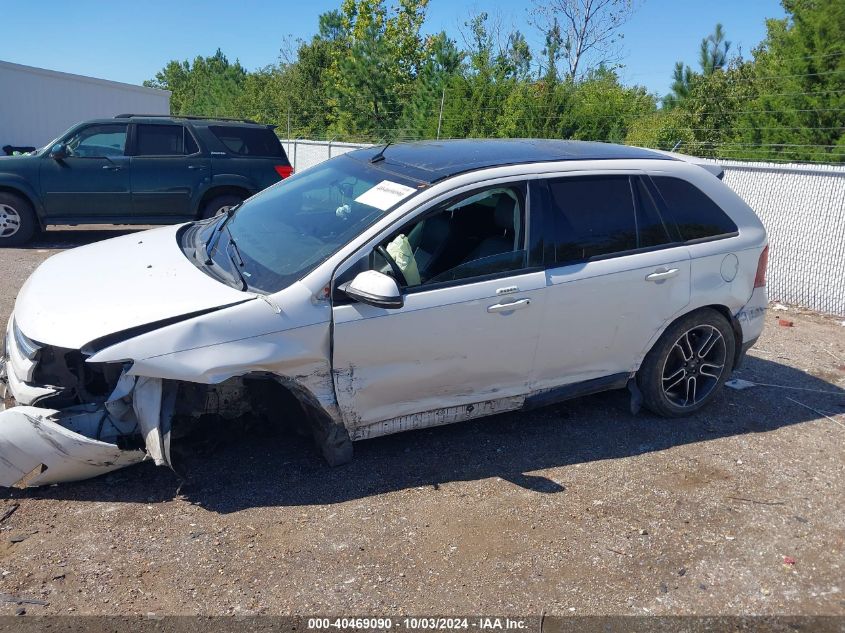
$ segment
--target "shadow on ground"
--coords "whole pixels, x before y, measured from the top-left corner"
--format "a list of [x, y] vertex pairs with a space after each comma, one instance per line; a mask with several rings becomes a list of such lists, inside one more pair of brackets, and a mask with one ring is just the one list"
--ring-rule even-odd
[[178, 496], [214, 512], [228, 513], [252, 507], [330, 504], [415, 487], [499, 477], [540, 494], [565, 494], [566, 484], [531, 472], [585, 462], [628, 457], [741, 434], [764, 433], [817, 419], [819, 424], [835, 424], [807, 407], [832, 415], [845, 412], [845, 390], [795, 368], [759, 358], [750, 358], [734, 376], [757, 382], [777, 384], [793, 389], [758, 387], [740, 392], [726, 388], [708, 408], [686, 419], [666, 420], [644, 411], [633, 417], [628, 411], [628, 396], [626, 391], [609, 392], [534, 411], [505, 414], [473, 422], [407, 433], [356, 443], [353, 463], [334, 469], [325, 464], [308, 440], [287, 435], [245, 437], [206, 454], [193, 453], [179, 467], [187, 476], [183, 483], [170, 471], [147, 463], [90, 481], [15, 492], [14, 496], [121, 502], [168, 501]]

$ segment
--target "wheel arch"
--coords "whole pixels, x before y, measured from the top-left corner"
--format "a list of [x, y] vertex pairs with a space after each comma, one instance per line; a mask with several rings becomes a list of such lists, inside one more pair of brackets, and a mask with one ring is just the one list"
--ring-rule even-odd
[[231, 184], [215, 185], [204, 192], [200, 198], [194, 210], [195, 217], [199, 218], [206, 204], [211, 200], [216, 197], [224, 195], [235, 195], [241, 197], [245, 200], [251, 196], [253, 192], [244, 186]]
[[646, 355], [651, 351], [666, 331], [677, 322], [687, 317], [692, 314], [709, 309], [715, 311], [724, 317], [729, 323], [734, 334], [735, 346], [733, 366], [736, 367], [741, 357], [743, 340], [741, 325], [728, 306], [721, 304], [708, 304], [693, 308], [680, 314], [665, 324], [649, 343], [640, 359], [640, 365]]
[[39, 198], [31, 191], [27, 191], [28, 188], [20, 186], [16, 183], [10, 183], [0, 180], [0, 192], [16, 195], [21, 197], [31, 205], [35, 213], [35, 217], [39, 227], [44, 229], [44, 222], [42, 216], [42, 209]]
[[[351, 439], [345, 427], [331, 417], [310, 387], [299, 379], [256, 370], [232, 377], [219, 383], [200, 383], [188, 380], [171, 380], [176, 388], [177, 406], [182, 414], [200, 415], [215, 412], [225, 416], [221, 409], [228, 409], [230, 414], [246, 412], [257, 414], [275, 422], [281, 422], [295, 429], [302, 435], [309, 435], [330, 465], [340, 465], [349, 461], [352, 457]], [[209, 403], [216, 404], [217, 411], [209, 410]], [[234, 394], [237, 398], [229, 399], [226, 394]]]

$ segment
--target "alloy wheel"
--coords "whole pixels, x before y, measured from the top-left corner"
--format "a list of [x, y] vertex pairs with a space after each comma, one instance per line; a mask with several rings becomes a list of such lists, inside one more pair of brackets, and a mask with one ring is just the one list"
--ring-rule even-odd
[[664, 363], [662, 374], [662, 388], [666, 397], [673, 405], [683, 408], [693, 407], [709, 396], [717, 387], [725, 369], [727, 351], [725, 340], [720, 330], [711, 325], [699, 325], [688, 330], [680, 336], [671, 348]]
[[8, 238], [18, 232], [21, 222], [20, 216], [14, 208], [6, 204], [0, 203], [0, 238]]

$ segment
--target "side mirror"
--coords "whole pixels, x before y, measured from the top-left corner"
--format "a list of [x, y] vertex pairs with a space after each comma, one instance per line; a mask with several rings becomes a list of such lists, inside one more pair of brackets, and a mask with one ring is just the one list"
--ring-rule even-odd
[[57, 143], [51, 147], [49, 154], [50, 158], [56, 160], [60, 160], [68, 157], [66, 145], [63, 143]]
[[396, 280], [385, 274], [372, 270], [359, 273], [351, 282], [341, 285], [339, 289], [352, 299], [362, 303], [388, 309], [403, 308], [404, 302]]

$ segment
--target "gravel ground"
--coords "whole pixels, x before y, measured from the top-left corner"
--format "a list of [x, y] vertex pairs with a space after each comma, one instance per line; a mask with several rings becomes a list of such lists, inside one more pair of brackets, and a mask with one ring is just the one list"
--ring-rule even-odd
[[[667, 421], [646, 413], [630, 416], [624, 391], [597, 395], [545, 409], [357, 443], [353, 463], [330, 469], [306, 440], [285, 435], [261, 435], [189, 455], [183, 465], [189, 481], [181, 484], [173, 473], [147, 463], [90, 481], [33, 490], [3, 490], [0, 512], [20, 505], [0, 526], [0, 592], [44, 600], [48, 605], [26, 605], [27, 615], [56, 614], [446, 614], [845, 614], [845, 514], [841, 508], [845, 493], [845, 328], [839, 319], [792, 309], [768, 313], [765, 333], [737, 377], [778, 386], [724, 391], [711, 407], [690, 419]], [[6, 322], [18, 288], [39, 263], [56, 251], [122, 231], [51, 230], [32, 248], [0, 251], [4, 275], [0, 292], [0, 318]], [[0, 615], [16, 613], [17, 604], [0, 604]]]

